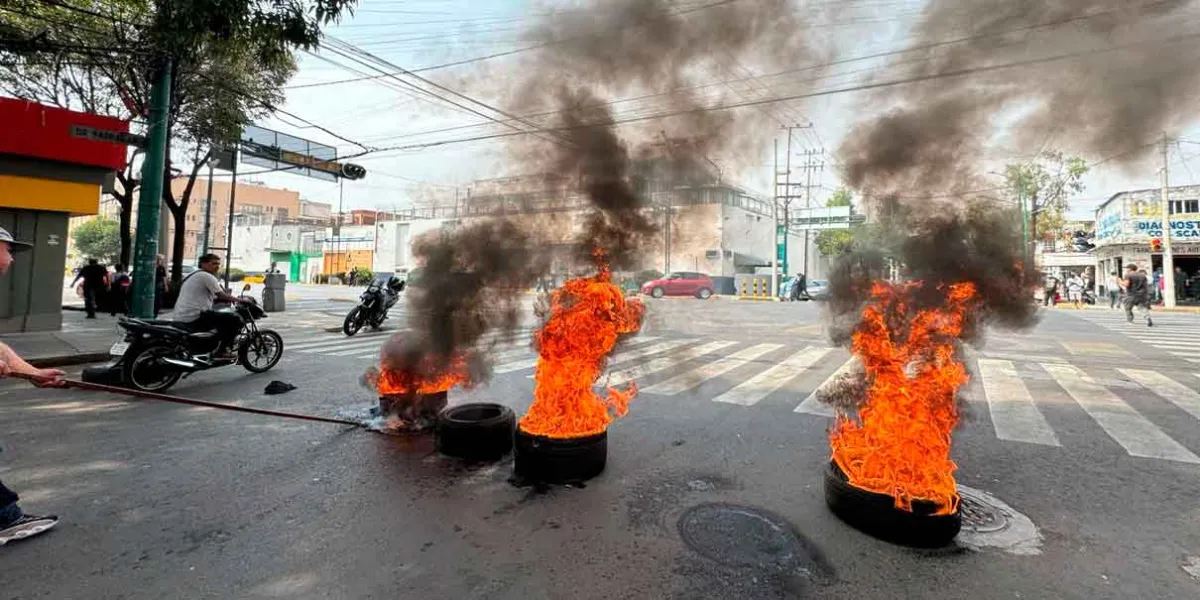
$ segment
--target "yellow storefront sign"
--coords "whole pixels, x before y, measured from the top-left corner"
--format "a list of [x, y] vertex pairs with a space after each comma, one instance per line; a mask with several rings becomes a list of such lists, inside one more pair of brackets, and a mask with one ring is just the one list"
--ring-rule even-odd
[[33, 210], [64, 212], [76, 215], [92, 215], [98, 213], [101, 191], [100, 186], [94, 184], [25, 177], [13, 175], [0, 175], [0, 207]]

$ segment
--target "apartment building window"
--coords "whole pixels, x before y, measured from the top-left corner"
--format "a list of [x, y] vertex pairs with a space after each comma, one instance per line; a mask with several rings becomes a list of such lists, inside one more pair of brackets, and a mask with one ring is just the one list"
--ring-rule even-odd
[[1169, 202], [1169, 210], [1170, 214], [1187, 214], [1200, 212], [1200, 199], [1194, 200], [1175, 200]]

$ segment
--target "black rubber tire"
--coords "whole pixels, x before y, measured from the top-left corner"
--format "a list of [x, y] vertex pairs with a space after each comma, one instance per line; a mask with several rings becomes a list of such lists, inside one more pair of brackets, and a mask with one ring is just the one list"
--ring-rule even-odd
[[698, 299], [705, 300], [709, 299], [712, 295], [712, 290], [707, 288], [703, 288], [697, 291], [696, 296]]
[[914, 501], [912, 513], [898, 508], [891, 496], [868, 491], [851, 485], [846, 476], [832, 460], [825, 472], [824, 486], [826, 502], [832, 512], [848, 524], [869, 535], [899, 545], [922, 548], [937, 548], [949, 545], [961, 528], [961, 514], [957, 512], [947, 515], [934, 515], [935, 505], [926, 501]]
[[517, 428], [514, 440], [514, 472], [517, 477], [529, 483], [566, 484], [582, 482], [600, 474], [606, 466], [607, 452], [607, 432], [579, 438], [558, 439], [529, 434]]
[[435, 428], [435, 446], [439, 453], [471, 462], [489, 462], [499, 460], [512, 451], [516, 417], [511, 409], [503, 405], [488, 403], [471, 403], [447, 408], [438, 415]]
[[665, 292], [664, 288], [660, 287], [654, 287], [651, 291], [650, 295], [655, 298], [661, 298], [665, 296]]
[[249, 360], [249, 353], [252, 340], [247, 339], [238, 349], [239, 363], [247, 370], [254, 373], [260, 373], [268, 371], [276, 365], [282, 358], [284, 347], [284, 343], [281, 336], [277, 332], [267, 329], [261, 329], [259, 332], [259, 337], [272, 339], [276, 345], [277, 351], [265, 366], [251, 366]]
[[165, 367], [160, 367], [167, 375], [152, 385], [143, 385], [138, 381], [139, 377], [135, 377], [135, 369], [146, 368], [146, 362], [153, 359], [153, 356], [166, 356], [173, 353], [174, 347], [165, 343], [153, 342], [138, 347], [127, 353], [124, 358], [122, 376], [128, 387], [144, 391], [161, 393], [173, 386], [181, 379], [183, 372], [177, 368]]
[[361, 307], [356, 306], [348, 313], [344, 320], [343, 327], [344, 334], [348, 336], [353, 336], [359, 331], [360, 331], [363, 325], [363, 320], [359, 318]]

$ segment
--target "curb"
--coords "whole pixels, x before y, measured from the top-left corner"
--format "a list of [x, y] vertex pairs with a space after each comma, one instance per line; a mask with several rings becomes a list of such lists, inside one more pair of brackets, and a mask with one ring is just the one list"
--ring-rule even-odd
[[107, 361], [112, 356], [107, 352], [96, 352], [35, 358], [26, 360], [28, 363], [37, 368], [45, 368], [77, 365], [84, 364]]

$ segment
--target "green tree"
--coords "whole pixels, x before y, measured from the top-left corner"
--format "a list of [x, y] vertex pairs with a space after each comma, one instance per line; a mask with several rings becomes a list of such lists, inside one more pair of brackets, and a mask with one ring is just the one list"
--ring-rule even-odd
[[[818, 234], [815, 241], [818, 250], [823, 257], [835, 257], [848, 251], [853, 246], [854, 234], [851, 229], [825, 229]], [[839, 188], [827, 201], [825, 206], [830, 207], [850, 206], [853, 214], [852, 194], [847, 188]]]
[[[0, 10], [0, 90], [13, 96], [68, 108], [119, 117], [143, 124], [149, 109], [150, 82], [157, 80], [168, 59], [172, 66], [171, 107], [168, 128], [169, 145], [164, 166], [163, 198], [174, 219], [172, 278], [178, 280], [181, 272], [186, 213], [196, 178], [211, 154], [212, 145], [236, 141], [241, 126], [272, 111], [282, 99], [282, 87], [295, 70], [295, 49], [315, 49], [321, 37], [320, 28], [351, 11], [358, 0], [107, 0], [101, 4], [88, 0], [8, 0]], [[122, 262], [128, 262], [131, 252], [131, 214], [139, 183], [138, 153], [133, 151], [127, 168], [118, 174], [114, 197], [121, 205]], [[173, 196], [170, 181], [177, 168], [171, 156], [182, 153], [187, 182], [179, 199]]]
[[118, 263], [121, 250], [121, 242], [118, 222], [101, 218], [94, 218], [76, 227], [71, 236], [76, 247], [83, 256], [96, 259], [109, 264]]
[[1030, 252], [1032, 253], [1036, 243], [1049, 241], [1063, 227], [1070, 200], [1085, 190], [1081, 179], [1090, 169], [1084, 158], [1067, 157], [1060, 151], [1045, 151], [1032, 161], [1006, 165], [1004, 173], [1006, 182], [1005, 194], [1014, 204], [1019, 200], [1025, 202], [1028, 211], [1034, 218], [1029, 221], [1029, 234]]

